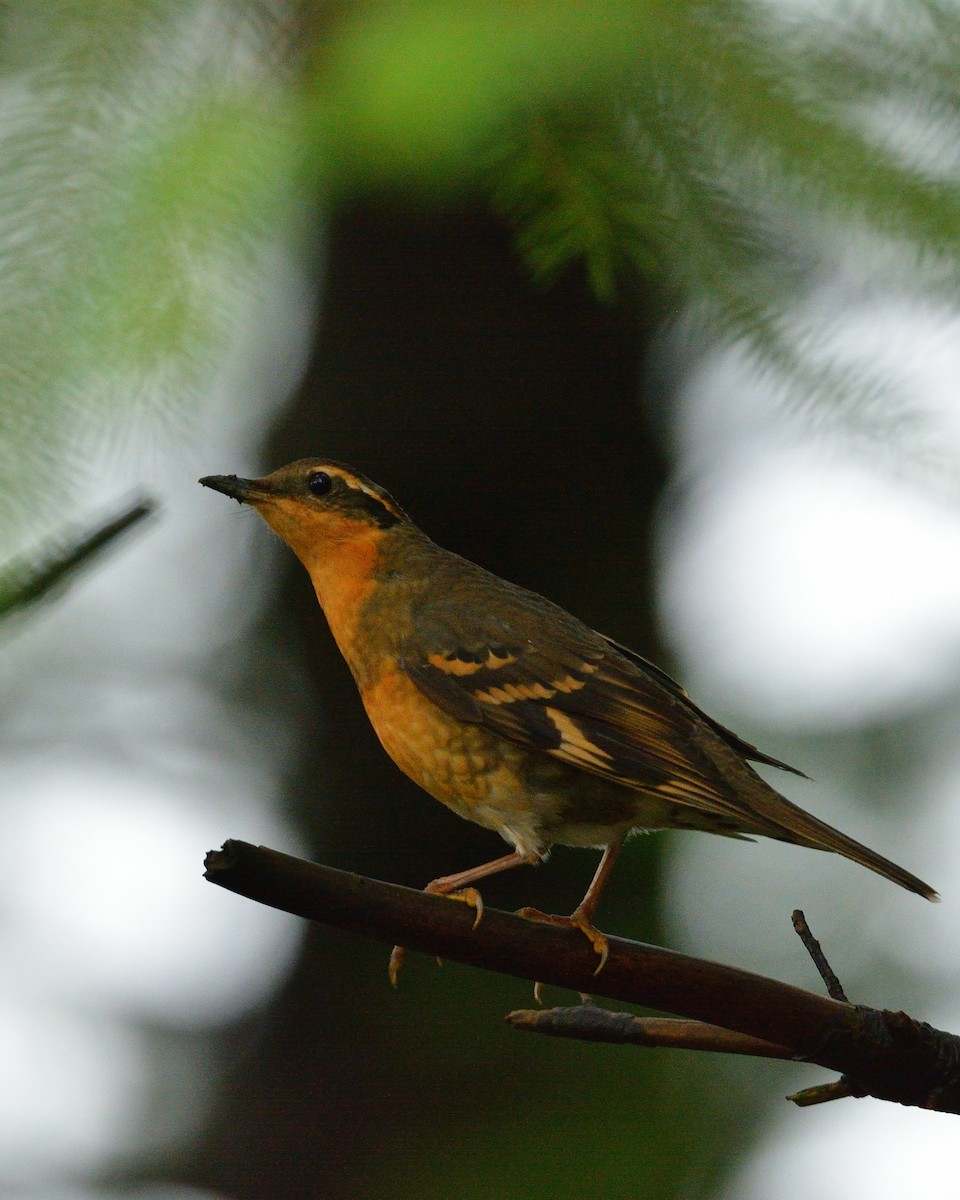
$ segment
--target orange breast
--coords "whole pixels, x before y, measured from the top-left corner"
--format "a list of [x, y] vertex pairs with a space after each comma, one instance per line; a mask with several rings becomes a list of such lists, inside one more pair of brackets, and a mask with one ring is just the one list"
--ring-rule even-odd
[[458, 809], [481, 801], [487, 789], [487, 777], [498, 768], [497, 757], [487, 739], [475, 737], [478, 732], [444, 713], [424, 697], [403, 671], [391, 664], [376, 681], [362, 691], [362, 698], [370, 720], [384, 747], [400, 768], [432, 796]]
[[[427, 792], [465, 818], [492, 829], [515, 841], [514, 833], [540, 824], [533, 801], [522, 784], [515, 759], [524, 752], [483, 729], [450, 717], [426, 698], [394, 661], [361, 695], [368, 715], [384, 747], [399, 768]], [[530, 840], [525, 831], [523, 841]]]

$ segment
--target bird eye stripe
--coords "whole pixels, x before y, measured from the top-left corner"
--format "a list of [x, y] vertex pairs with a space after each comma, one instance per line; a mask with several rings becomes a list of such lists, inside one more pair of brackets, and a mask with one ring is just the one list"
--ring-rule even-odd
[[365, 484], [355, 477], [340, 476], [348, 488], [360, 497], [364, 497], [364, 505], [372, 512], [378, 514], [385, 523], [392, 524], [403, 519], [404, 513], [383, 494]]
[[[382, 529], [387, 529], [406, 519], [404, 512], [388, 494], [339, 464], [327, 462], [315, 465], [305, 461], [308, 470], [307, 487], [316, 496], [334, 493], [334, 505], [338, 509], [363, 513]], [[319, 490], [315, 490], [312, 480], [326, 480]]]

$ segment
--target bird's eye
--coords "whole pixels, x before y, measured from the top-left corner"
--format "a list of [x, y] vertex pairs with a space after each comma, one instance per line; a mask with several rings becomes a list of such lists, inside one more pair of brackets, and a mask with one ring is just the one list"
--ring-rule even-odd
[[328, 473], [321, 471], [315, 471], [310, 474], [307, 481], [307, 485], [310, 492], [315, 496], [321, 496], [327, 494], [331, 489], [333, 480]]

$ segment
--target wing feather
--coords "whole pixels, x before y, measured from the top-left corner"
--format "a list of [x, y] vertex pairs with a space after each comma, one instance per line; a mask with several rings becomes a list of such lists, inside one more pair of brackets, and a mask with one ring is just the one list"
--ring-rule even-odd
[[915, 876], [797, 807], [763, 781], [748, 765], [751, 760], [802, 773], [762, 752], [700, 710], [669, 676], [631, 651], [599, 635], [541, 597], [511, 586], [457, 560], [458, 571], [450, 576], [447, 601], [417, 613], [416, 631], [398, 646], [401, 662], [418, 688], [441, 709], [466, 722], [482, 725], [498, 736], [545, 753], [597, 777], [663, 798], [702, 815], [689, 823], [704, 827], [732, 836], [752, 832], [840, 853], [915, 892], [935, 900], [937, 893]]
[[468, 632], [445, 611], [442, 619], [420, 619], [419, 632], [404, 648], [403, 665], [419, 689], [438, 706], [463, 721], [483, 725], [499, 736], [546, 753], [601, 778], [718, 815], [744, 816], [743, 801], [710, 750], [721, 740], [738, 755], [780, 765], [705, 716], [667, 675], [563, 614], [548, 623], [548, 636], [522, 638], [494, 618]]
[[713, 718], [693, 702], [683, 687], [659, 667], [624, 645], [605, 635], [599, 634], [608, 644], [626, 659], [658, 681], [672, 694], [716, 732], [730, 746], [748, 760], [765, 764], [791, 773], [803, 778], [809, 778], [803, 771], [762, 751]]

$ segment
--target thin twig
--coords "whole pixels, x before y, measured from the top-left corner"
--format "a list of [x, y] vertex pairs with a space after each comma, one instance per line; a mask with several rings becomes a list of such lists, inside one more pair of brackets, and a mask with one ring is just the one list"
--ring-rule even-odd
[[838, 978], [827, 960], [819, 942], [813, 936], [803, 912], [798, 909], [792, 912], [792, 923], [803, 944], [818, 970], [826, 986], [830, 997], [844, 1003], [850, 1003]]

